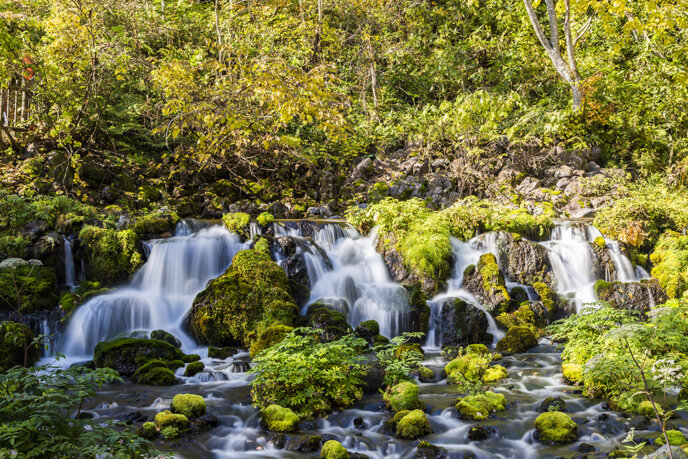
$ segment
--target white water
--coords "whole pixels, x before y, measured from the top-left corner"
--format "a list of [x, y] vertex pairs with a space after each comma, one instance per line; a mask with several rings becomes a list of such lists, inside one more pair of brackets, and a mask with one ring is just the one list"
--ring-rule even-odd
[[182, 339], [185, 348], [194, 348], [195, 344], [181, 330], [181, 324], [195, 297], [206, 285], [209, 280], [222, 274], [229, 265], [233, 257], [243, 246], [238, 237], [218, 225], [192, 234], [153, 241], [149, 259], [133, 278], [129, 285], [90, 300], [75, 312], [65, 333], [64, 353], [71, 357], [89, 357], [98, 342], [135, 331], [147, 331], [163, 329]]
[[73, 254], [70, 240], [65, 236], [63, 236], [64, 251], [65, 273], [65, 285], [71, 289], [77, 286], [77, 279], [74, 261], [73, 260]]

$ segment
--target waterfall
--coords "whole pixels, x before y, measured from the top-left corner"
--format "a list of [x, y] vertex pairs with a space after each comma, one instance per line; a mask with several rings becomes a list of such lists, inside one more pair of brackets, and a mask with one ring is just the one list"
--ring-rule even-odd
[[65, 285], [70, 288], [70, 290], [77, 286], [77, 279], [75, 266], [73, 258], [73, 254], [70, 240], [65, 236], [63, 236], [64, 250], [65, 276]]
[[89, 356], [98, 342], [135, 331], [144, 330], [164, 329], [180, 338], [186, 347], [195, 347], [192, 341], [181, 329], [181, 324], [195, 297], [206, 285], [209, 280], [222, 274], [229, 265], [233, 257], [243, 246], [238, 237], [219, 226], [203, 229], [195, 233], [185, 234], [187, 226], [183, 226], [179, 236], [151, 242], [150, 257], [127, 286], [89, 300], [74, 313], [65, 334], [64, 352], [69, 356]]

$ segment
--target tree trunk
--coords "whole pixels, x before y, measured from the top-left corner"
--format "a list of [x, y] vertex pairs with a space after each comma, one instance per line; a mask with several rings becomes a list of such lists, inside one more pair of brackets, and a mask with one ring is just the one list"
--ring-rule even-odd
[[576, 80], [570, 84], [572, 92], [573, 104], [573, 108], [574, 112], [578, 113], [582, 105], [583, 98], [583, 94], [580, 88], [581, 80]]

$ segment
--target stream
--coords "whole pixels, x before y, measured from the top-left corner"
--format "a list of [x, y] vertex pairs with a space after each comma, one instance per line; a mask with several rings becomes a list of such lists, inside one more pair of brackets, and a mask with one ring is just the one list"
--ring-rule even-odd
[[[196, 393], [204, 396], [210, 413], [219, 418], [220, 426], [190, 439], [158, 445], [184, 458], [293, 457], [319, 457], [319, 451], [296, 451], [306, 435], [321, 435], [326, 439], [337, 439], [350, 451], [376, 458], [414, 458], [418, 441], [403, 441], [383, 432], [383, 423], [391, 415], [382, 405], [382, 394], [367, 395], [352, 407], [303, 424], [301, 433], [278, 435], [261, 429], [259, 413], [250, 403], [250, 361], [247, 351], [222, 360], [209, 358], [207, 348], [198, 346], [183, 330], [182, 322], [194, 299], [209, 280], [222, 274], [238, 251], [248, 247], [239, 237], [218, 226], [182, 222], [171, 239], [149, 241], [149, 258], [129, 284], [92, 299], [78, 309], [52, 345], [67, 357], [57, 362], [60, 366], [91, 359], [95, 343], [119, 336], [143, 336], [147, 330], [164, 329], [181, 339], [183, 352], [200, 354], [206, 368], [194, 377], [183, 377], [183, 368], [176, 370], [181, 384], [168, 387], [145, 386], [129, 383], [105, 386], [87, 409], [96, 417], [141, 421], [151, 420], [156, 413], [169, 407], [173, 395], [180, 393]], [[434, 433], [422, 439], [447, 450], [450, 457], [505, 458], [572, 457], [587, 444], [599, 452], [608, 452], [618, 445], [632, 426], [637, 430], [636, 438], [655, 438], [658, 434], [643, 417], [627, 418], [606, 408], [603, 402], [581, 397], [579, 389], [562, 383], [559, 352], [545, 339], [528, 352], [505, 357], [499, 363], [509, 370], [509, 379], [493, 384], [494, 390], [507, 396], [507, 410], [484, 422], [460, 420], [454, 406], [459, 390], [441, 378], [445, 362], [439, 351], [445, 340], [441, 325], [442, 300], [459, 297], [483, 310], [478, 300], [461, 286], [464, 268], [477, 262], [483, 253], [499, 251], [491, 232], [465, 242], [452, 239], [454, 270], [446, 291], [428, 301], [432, 313], [425, 345], [425, 365], [435, 371], [437, 382], [419, 384], [421, 400], [426, 404], [428, 417]], [[382, 335], [393, 337], [408, 329], [410, 307], [407, 291], [392, 279], [382, 257], [375, 250], [376, 231], [364, 237], [351, 228], [340, 223], [275, 222], [272, 231], [275, 236], [292, 236], [303, 242], [298, 249], [303, 252], [311, 294], [302, 313], [315, 301], [325, 302], [346, 315], [351, 326], [372, 318], [379, 322]], [[590, 242], [600, 235], [594, 227], [563, 222], [556, 226], [549, 241], [540, 243], [548, 250], [558, 293], [573, 294], [576, 308], [594, 300], [594, 279]], [[547, 397], [562, 397], [579, 428], [580, 439], [574, 444], [550, 447], [535, 440], [533, 425], [540, 403]], [[648, 276], [643, 270], [635, 270], [614, 241], [607, 241], [607, 249], [616, 269], [606, 280], [635, 281]], [[488, 428], [489, 438], [478, 441], [467, 438], [470, 428], [478, 423]], [[488, 313], [488, 332], [493, 334], [493, 344], [504, 334]], [[678, 426], [688, 426], [688, 420], [684, 414], [671, 422]], [[272, 257], [284, 267], [286, 259], [277, 250]], [[69, 281], [75, 283], [74, 267], [66, 266]], [[524, 285], [530, 299], [537, 299], [533, 289]], [[508, 289], [521, 285], [507, 278]], [[252, 224], [252, 236], [263, 229]], [[53, 358], [44, 356], [40, 363], [54, 362]]]

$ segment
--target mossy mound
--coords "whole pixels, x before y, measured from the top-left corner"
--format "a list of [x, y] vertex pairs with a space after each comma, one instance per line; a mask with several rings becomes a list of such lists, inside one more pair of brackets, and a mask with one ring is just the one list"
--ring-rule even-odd
[[363, 321], [356, 327], [356, 335], [366, 340], [369, 344], [373, 345], [376, 337], [380, 334], [380, 330], [378, 322], [374, 320], [369, 320]]
[[168, 343], [180, 349], [182, 344], [180, 340], [170, 333], [163, 330], [153, 330], [150, 335], [150, 339], [163, 341]]
[[84, 226], [78, 235], [85, 253], [86, 263], [86, 274], [88, 278], [102, 282], [108, 283], [129, 278], [143, 263], [143, 257], [138, 248], [138, 235], [132, 230], [117, 231], [113, 229], [100, 228], [95, 226]]
[[432, 433], [432, 430], [428, 421], [427, 417], [423, 411], [417, 409], [409, 412], [396, 422], [396, 434], [399, 438], [413, 440]]
[[256, 220], [263, 228], [267, 227], [274, 222], [274, 216], [268, 212], [261, 212], [263, 213], [259, 214]]
[[419, 390], [417, 385], [408, 381], [404, 381], [388, 389], [383, 395], [383, 400], [386, 405], [395, 412], [409, 410], [413, 410], [423, 407], [418, 397], [419, 395]]
[[278, 405], [270, 405], [261, 411], [262, 418], [269, 430], [276, 432], [293, 432], [297, 431], [299, 427], [300, 419], [291, 409], [282, 407]]
[[505, 335], [497, 344], [496, 348], [498, 352], [508, 355], [527, 351], [529, 349], [538, 345], [537, 340], [532, 331], [526, 327], [516, 326], [510, 328]]
[[59, 306], [66, 314], [70, 314], [72, 312], [79, 306], [83, 304], [91, 298], [109, 291], [111, 289], [103, 287], [98, 281], [82, 281], [75, 290], [63, 293], [59, 300]]
[[496, 321], [503, 327], [507, 329], [514, 327], [525, 327], [531, 330], [534, 336], [540, 336], [544, 333], [544, 329], [547, 324], [546, 320], [542, 320], [543, 318], [541, 314], [537, 315], [531, 306], [531, 302], [523, 302], [517, 309], [509, 313], [503, 313], [496, 317]]
[[535, 421], [535, 428], [537, 433], [537, 437], [543, 442], [553, 444], [563, 444], [575, 442], [578, 438], [578, 429], [577, 425], [567, 414], [557, 411], [540, 414]]
[[235, 256], [231, 265], [222, 276], [210, 282], [206, 288], [195, 298], [192, 309], [186, 320], [192, 334], [198, 342], [214, 346], [253, 345], [268, 327], [275, 324], [292, 325], [298, 313], [298, 308], [290, 294], [289, 284], [284, 270], [270, 259], [269, 254], [254, 250], [243, 250]]
[[250, 355], [252, 359], [261, 352], [282, 341], [286, 335], [293, 331], [294, 327], [283, 325], [272, 325], [262, 332], [257, 341], [252, 344], [250, 348]]
[[30, 313], [35, 311], [53, 308], [58, 303], [57, 288], [57, 278], [53, 269], [44, 266], [27, 263], [0, 269], [0, 310], [18, 310], [23, 313]]
[[583, 382], [582, 368], [581, 365], [573, 364], [562, 364], [562, 373], [565, 380], [572, 384], [579, 384]]
[[430, 383], [435, 381], [435, 372], [430, 368], [422, 366], [418, 370], [418, 377], [420, 381], [426, 383]]
[[484, 393], [465, 397], [457, 401], [456, 407], [459, 413], [462, 418], [480, 421], [488, 419], [492, 413], [506, 410], [506, 400], [503, 395], [492, 392], [486, 392]]
[[[3, 372], [15, 366], [20, 366], [24, 365], [25, 355], [25, 347], [31, 343], [34, 337], [32, 332], [26, 325], [15, 322], [8, 321], [0, 322], [0, 372]], [[26, 353], [27, 366], [32, 366], [38, 360], [39, 354], [39, 350], [35, 346], [31, 346]]]
[[537, 282], [532, 285], [549, 314], [550, 318], [552, 318], [555, 312], [556, 308], [556, 295], [554, 291], [546, 284], [542, 282]]
[[180, 430], [184, 430], [189, 426], [189, 422], [187, 417], [181, 414], [175, 414], [168, 410], [160, 412], [155, 415], [155, 426], [160, 430], [164, 429], [168, 427], [174, 427]]
[[342, 444], [335, 440], [330, 440], [325, 442], [321, 449], [320, 456], [323, 459], [349, 459], [350, 455], [346, 449]]
[[165, 361], [183, 360], [184, 354], [174, 346], [166, 342], [152, 339], [119, 338], [114, 340], [100, 343], [95, 347], [94, 356], [94, 361], [97, 368], [107, 367], [117, 370], [122, 376], [132, 376], [142, 365], [151, 360], [157, 359]]
[[194, 361], [196, 362], [190, 362], [186, 367], [184, 372], [184, 376], [188, 377], [192, 377], [199, 373], [203, 371], [205, 367], [204, 363], [199, 361]]
[[[669, 441], [669, 445], [674, 446], [680, 446], [684, 445], [688, 443], [688, 441], [684, 435], [680, 431], [676, 430], [667, 430], [666, 433]], [[655, 440], [655, 444], [663, 446], [667, 443], [663, 435], [661, 435]]]
[[171, 405], [171, 411], [172, 413], [184, 415], [188, 419], [198, 418], [206, 413], [206, 404], [204, 399], [201, 395], [187, 394], [176, 394], [173, 398]]
[[494, 365], [487, 368], [483, 376], [483, 382], [495, 382], [504, 379], [508, 377], [508, 371], [503, 366], [499, 365]]
[[653, 404], [649, 400], [645, 400], [638, 404], [634, 411], [641, 416], [645, 416], [652, 419], [656, 417], [655, 406], [658, 412], [659, 412], [660, 416], [664, 414], [663, 408], [657, 403], [653, 408]]

